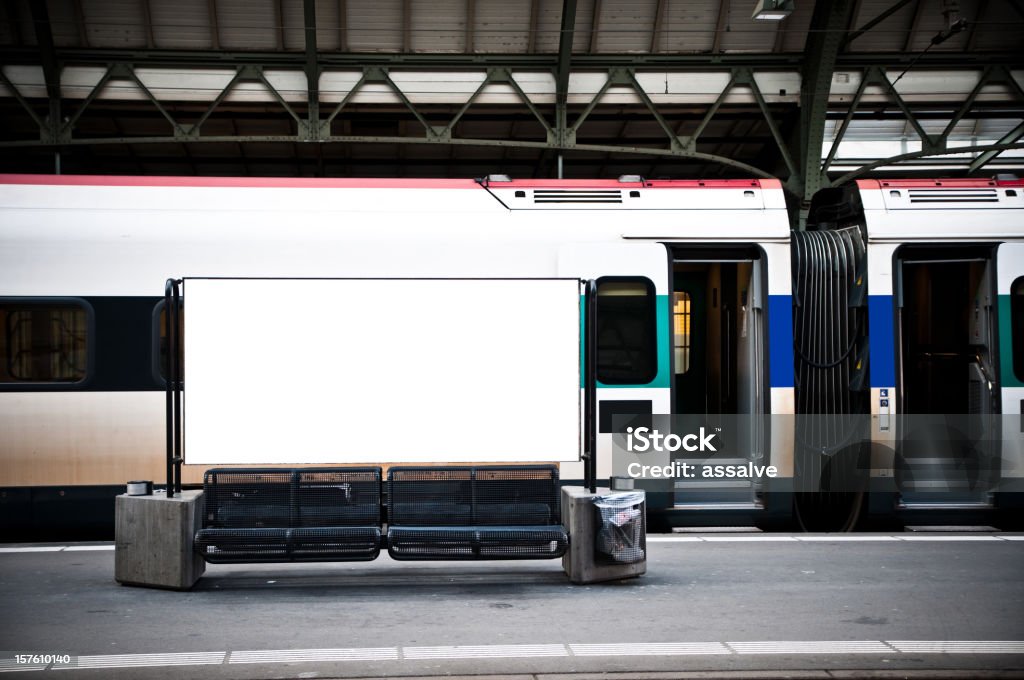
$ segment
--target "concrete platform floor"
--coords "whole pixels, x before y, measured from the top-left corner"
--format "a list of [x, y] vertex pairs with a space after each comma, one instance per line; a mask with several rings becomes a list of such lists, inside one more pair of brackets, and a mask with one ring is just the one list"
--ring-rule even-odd
[[[372, 563], [251, 565], [212, 565], [193, 590], [185, 593], [119, 586], [114, 582], [112, 545], [0, 546], [0, 669], [33, 678], [341, 678], [504, 675], [518, 677], [687, 678], [1024, 677], [1024, 534], [893, 534], [651, 536], [646, 577], [590, 587], [569, 585], [558, 562], [398, 563], [384, 556]], [[76, 657], [71, 665], [16, 663], [15, 653], [66, 654]]]

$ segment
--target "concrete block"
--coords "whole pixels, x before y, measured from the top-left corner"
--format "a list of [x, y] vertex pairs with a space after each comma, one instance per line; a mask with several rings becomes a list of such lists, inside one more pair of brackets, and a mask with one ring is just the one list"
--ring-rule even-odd
[[561, 511], [562, 521], [570, 536], [570, 547], [562, 559], [564, 568], [571, 582], [577, 584], [584, 584], [638, 577], [646, 572], [646, 559], [633, 564], [609, 563], [598, 559], [595, 553], [595, 540], [598, 524], [592, 500], [595, 496], [605, 495], [612, 492], [607, 488], [598, 488], [595, 493], [590, 493], [585, 487], [562, 487]]
[[185, 491], [168, 499], [165, 493], [143, 496], [120, 495], [116, 499], [115, 528], [115, 578], [120, 584], [186, 590], [192, 587], [205, 571], [205, 562], [193, 549], [194, 536], [201, 526], [205, 505], [202, 491]]

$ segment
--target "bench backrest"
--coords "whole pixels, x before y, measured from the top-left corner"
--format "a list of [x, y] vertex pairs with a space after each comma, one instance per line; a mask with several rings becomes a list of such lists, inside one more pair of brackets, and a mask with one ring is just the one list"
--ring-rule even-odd
[[388, 473], [389, 507], [389, 524], [404, 526], [551, 526], [560, 524], [560, 496], [557, 467], [552, 465], [516, 466], [392, 467]]
[[204, 493], [206, 505], [203, 528], [294, 528], [340, 526], [380, 526], [380, 504], [381, 468], [367, 468], [311, 468], [295, 469], [263, 468], [220, 468], [208, 470], [204, 475]]

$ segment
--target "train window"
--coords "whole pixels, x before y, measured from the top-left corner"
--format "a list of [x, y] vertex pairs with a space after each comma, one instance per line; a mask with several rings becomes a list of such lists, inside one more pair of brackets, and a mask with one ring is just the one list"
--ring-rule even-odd
[[1013, 371], [1018, 380], [1024, 381], [1024, 342], [1024, 277], [1019, 277], [1011, 284], [1010, 306], [1011, 338], [1013, 349]]
[[[169, 373], [167, 316], [165, 306], [165, 300], [160, 300], [154, 308], [154, 326], [153, 337], [154, 341], [153, 354], [154, 362], [153, 367], [155, 376], [159, 382], [165, 381]], [[182, 307], [179, 311], [179, 337], [183, 339], [184, 312]], [[182, 349], [183, 343], [179, 341], [179, 366], [184, 367]]]
[[20, 298], [15, 301], [0, 301], [0, 383], [76, 383], [85, 380], [88, 368], [89, 315], [85, 305], [69, 301], [37, 300]]
[[690, 345], [691, 299], [688, 292], [674, 292], [673, 297], [673, 336], [675, 373], [679, 375], [684, 374], [690, 369]]
[[608, 277], [597, 281], [597, 379], [604, 384], [647, 384], [653, 380], [657, 372], [655, 291], [652, 283], [647, 278], [630, 278]]

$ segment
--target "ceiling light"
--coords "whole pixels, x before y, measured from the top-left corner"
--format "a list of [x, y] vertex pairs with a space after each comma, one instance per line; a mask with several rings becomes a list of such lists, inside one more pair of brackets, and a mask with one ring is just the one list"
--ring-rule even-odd
[[756, 20], [781, 21], [791, 14], [794, 10], [794, 0], [758, 0], [751, 17]]

